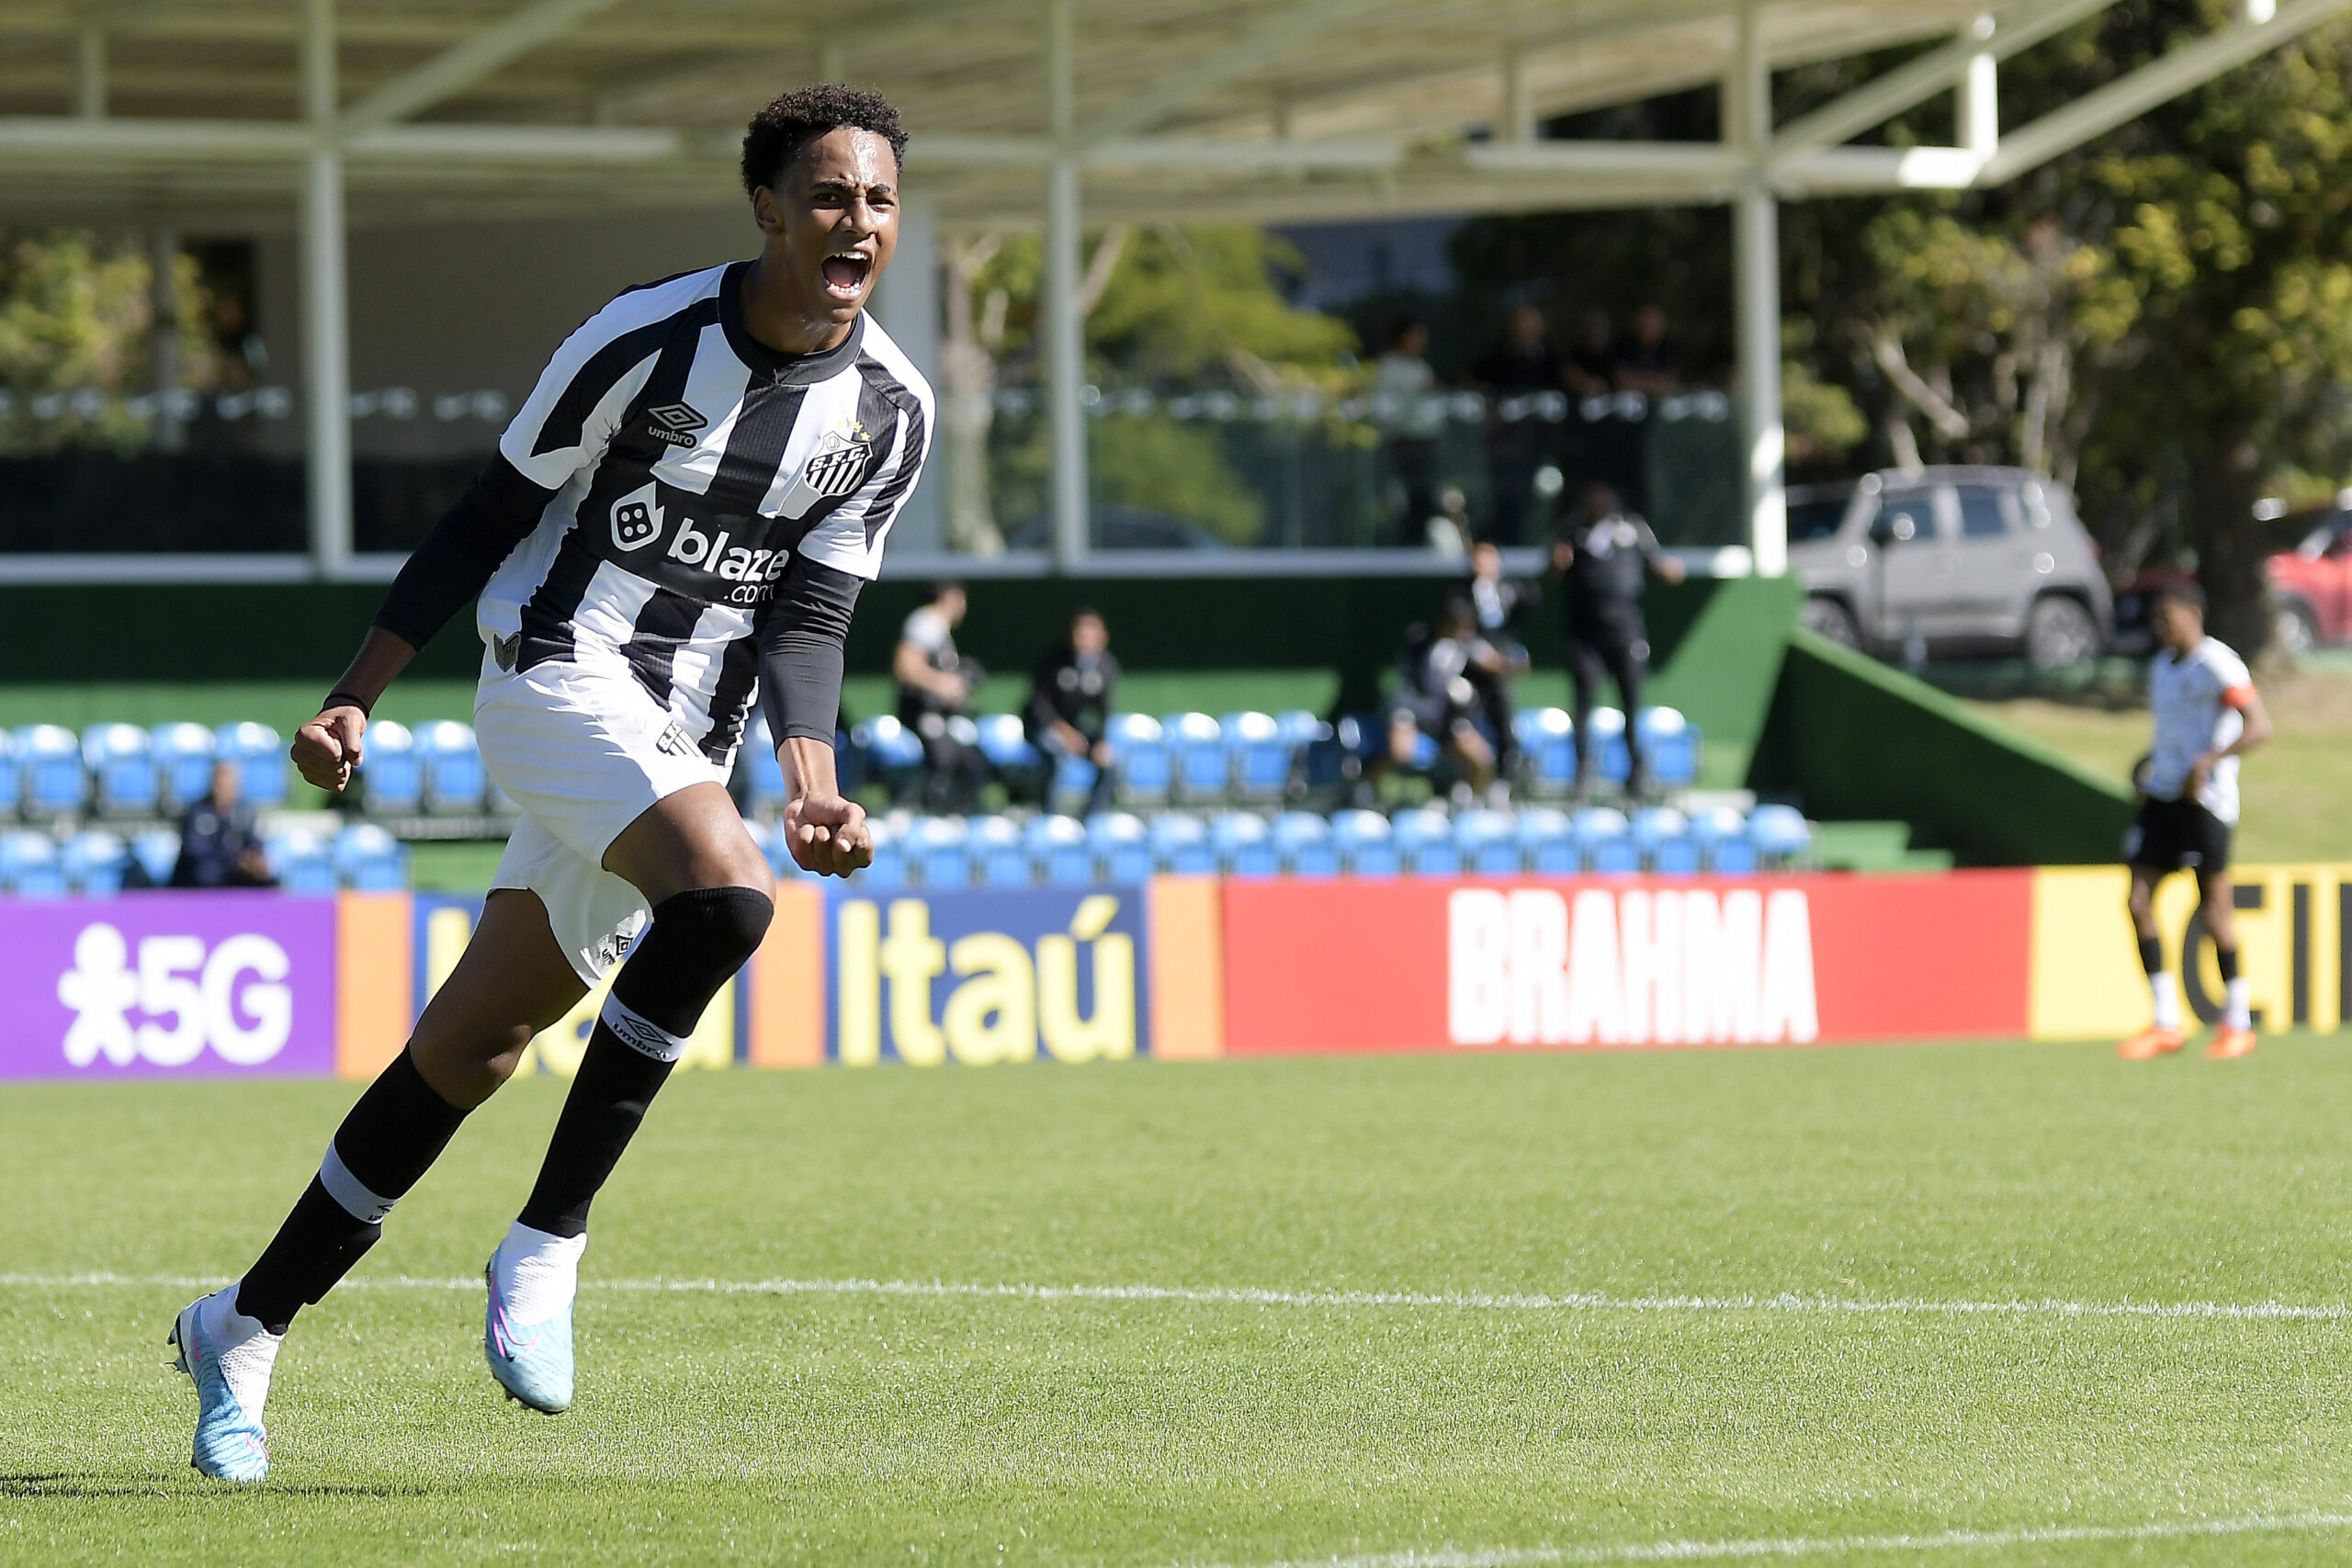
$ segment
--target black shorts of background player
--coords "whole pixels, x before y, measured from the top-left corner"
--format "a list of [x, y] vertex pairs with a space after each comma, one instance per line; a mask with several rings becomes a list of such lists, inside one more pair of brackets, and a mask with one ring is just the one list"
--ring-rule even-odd
[[1584, 486], [1582, 503], [1553, 547], [1552, 570], [1566, 580], [1566, 650], [1575, 695], [1576, 793], [1582, 799], [1593, 786], [1596, 767], [1589, 739], [1589, 720], [1604, 677], [1615, 680], [1625, 717], [1631, 763], [1626, 793], [1637, 798], [1647, 793], [1650, 780], [1638, 730], [1640, 687], [1646, 671], [1648, 647], [1640, 598], [1650, 572], [1669, 582], [1681, 582], [1687, 574], [1681, 562], [1665, 552], [1644, 518], [1623, 511], [1613, 488], [1597, 479]]

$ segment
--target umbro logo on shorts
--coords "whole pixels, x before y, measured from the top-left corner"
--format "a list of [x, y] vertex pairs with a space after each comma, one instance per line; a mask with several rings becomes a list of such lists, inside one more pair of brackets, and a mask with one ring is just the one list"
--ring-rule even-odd
[[503, 637], [492, 637], [492, 655], [501, 670], [511, 672], [515, 669], [519, 651], [520, 632]]
[[697, 410], [683, 402], [674, 402], [648, 409], [650, 419], [648, 434], [657, 440], [681, 448], [689, 448], [697, 445], [697, 438], [693, 433], [706, 428], [708, 422]]
[[850, 495], [864, 481], [875, 455], [871, 440], [863, 427], [853, 423], [844, 429], [829, 433], [803, 469], [800, 480], [808, 489], [821, 497], [835, 498]]

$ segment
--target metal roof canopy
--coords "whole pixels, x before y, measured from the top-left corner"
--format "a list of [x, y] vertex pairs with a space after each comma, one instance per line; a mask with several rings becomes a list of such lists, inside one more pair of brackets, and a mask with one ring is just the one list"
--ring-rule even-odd
[[[1779, 342], [1777, 202], [1804, 197], [2002, 183], [2323, 22], [2352, 0], [2243, 0], [2232, 23], [2031, 124], [2003, 133], [1996, 116], [1996, 62], [2103, 10], [2109, 0], [888, 0], [841, 18], [805, 0], [8, 0], [0, 31], [0, 210], [58, 216], [137, 204], [142, 213], [294, 200], [300, 221], [312, 568], [324, 576], [379, 575], [388, 563], [352, 558], [344, 240], [348, 220], [732, 204], [741, 123], [784, 83], [840, 78], [872, 85], [898, 102], [911, 128], [908, 197], [932, 228], [1042, 224], [1055, 558], [1067, 569], [1087, 554], [1082, 343], [1076, 310], [1080, 218], [1295, 222], [1412, 214], [1728, 203], [1736, 209], [1737, 343], [1754, 569], [1777, 574], [1786, 564]], [[1713, 83], [1725, 95], [1718, 144], [1539, 140], [1540, 120]], [[1947, 41], [1797, 121], [1771, 122], [1770, 72], [1936, 39]], [[1949, 91], [1957, 94], [1957, 146], [1901, 149], [1848, 144], [1892, 116]]]

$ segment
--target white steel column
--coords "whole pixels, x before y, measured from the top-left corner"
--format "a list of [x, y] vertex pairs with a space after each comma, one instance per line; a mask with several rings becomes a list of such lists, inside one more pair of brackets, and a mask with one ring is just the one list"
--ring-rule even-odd
[[[882, 283], [876, 307], [880, 320], [891, 337], [935, 389], [941, 382], [940, 355], [942, 281], [936, 201], [926, 195], [902, 193], [899, 209], [897, 249]], [[906, 501], [892, 528], [891, 546], [901, 554], [939, 552], [945, 548], [944, 496], [945, 483], [933, 465], [933, 472]], [[936, 453], [939, 431], [925, 433]]]
[[77, 36], [76, 55], [76, 113], [85, 119], [101, 119], [107, 114], [107, 42], [105, 29], [96, 23], [85, 23]]
[[1744, 0], [1739, 9], [1736, 55], [1724, 91], [1724, 136], [1752, 160], [1734, 198], [1737, 371], [1742, 390], [1742, 433], [1747, 462], [1744, 498], [1755, 572], [1767, 577], [1785, 574], [1787, 560], [1785, 444], [1781, 392], [1781, 306], [1777, 205], [1763, 162], [1772, 136], [1770, 62], [1762, 41], [1760, 0]]
[[1077, 157], [1072, 0], [1046, 0], [1046, 85], [1053, 153], [1045, 179], [1043, 320], [1050, 463], [1049, 497], [1054, 557], [1058, 567], [1069, 571], [1082, 564], [1090, 547], [1087, 433], [1081, 394], [1084, 384], [1083, 323], [1080, 314], [1080, 170]]
[[1978, 17], [1966, 37], [1983, 45], [1969, 58], [1956, 94], [1956, 141], [1978, 158], [1988, 160], [1996, 152], [1998, 141], [1997, 58], [1991, 46], [1996, 19], [1989, 13]]
[[302, 296], [310, 547], [315, 571], [334, 577], [347, 570], [353, 550], [352, 493], [344, 164], [342, 150], [334, 139], [338, 107], [334, 0], [304, 0], [300, 63], [304, 114], [314, 140], [304, 159], [300, 206], [300, 284]]

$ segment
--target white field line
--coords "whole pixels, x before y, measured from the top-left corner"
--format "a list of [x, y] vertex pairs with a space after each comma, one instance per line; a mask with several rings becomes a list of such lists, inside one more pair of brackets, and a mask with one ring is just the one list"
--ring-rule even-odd
[[[700, 1279], [582, 1280], [582, 1291], [734, 1295], [822, 1295], [983, 1299], [1048, 1302], [1161, 1303], [1317, 1309], [1430, 1309], [1505, 1313], [1741, 1314], [2334, 1321], [2352, 1321], [2352, 1305], [2322, 1303], [2189, 1302], [2076, 1302], [2062, 1300], [1949, 1301], [1922, 1298], [1852, 1299], [1787, 1293], [1769, 1296], [1616, 1295], [1596, 1292], [1549, 1294], [1331, 1291], [1140, 1285], [1051, 1285], [849, 1279], [751, 1280]], [[87, 1273], [64, 1274], [0, 1273], [0, 1289], [216, 1289], [228, 1281], [219, 1277]], [[475, 1292], [482, 1288], [480, 1277], [437, 1278], [392, 1276], [349, 1279], [343, 1289]]]
[[1564, 1565], [1726, 1561], [1839, 1556], [1857, 1553], [1928, 1553], [2052, 1544], [2179, 1540], [2266, 1534], [2308, 1533], [2352, 1529], [2352, 1515], [2301, 1514], [2115, 1527], [2056, 1526], [2004, 1530], [1956, 1530], [1939, 1533], [1841, 1537], [1662, 1541], [1609, 1546], [1476, 1550], [1440, 1549], [1261, 1563], [1253, 1568], [1534, 1568], [1538, 1565]]

